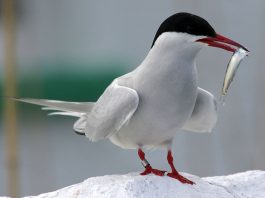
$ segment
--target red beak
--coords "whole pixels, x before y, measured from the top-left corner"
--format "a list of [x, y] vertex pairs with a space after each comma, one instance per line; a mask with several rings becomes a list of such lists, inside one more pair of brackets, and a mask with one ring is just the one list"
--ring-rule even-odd
[[224, 49], [231, 52], [235, 52], [237, 48], [242, 48], [247, 51], [249, 52], [249, 50], [245, 48], [245, 47], [238, 43], [230, 39], [218, 34], [217, 33], [215, 37], [209, 37], [197, 40], [197, 42], [202, 42], [208, 44], [208, 46], [210, 46]]

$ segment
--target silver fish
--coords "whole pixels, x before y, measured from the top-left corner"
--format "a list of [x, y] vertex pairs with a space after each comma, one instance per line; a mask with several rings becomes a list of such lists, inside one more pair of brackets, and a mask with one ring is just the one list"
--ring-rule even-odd
[[249, 53], [249, 52], [242, 48], [238, 48], [234, 53], [229, 62], [227, 67], [224, 80], [223, 85], [221, 96], [222, 97], [226, 96], [228, 90], [232, 81], [240, 64], [244, 57], [246, 57]]

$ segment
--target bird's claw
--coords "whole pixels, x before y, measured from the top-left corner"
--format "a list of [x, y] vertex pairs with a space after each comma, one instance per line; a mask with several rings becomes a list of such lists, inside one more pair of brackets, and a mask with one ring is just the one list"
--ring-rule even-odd
[[188, 184], [192, 185], [195, 184], [194, 182], [186, 178], [178, 173], [177, 173], [171, 172], [173, 173], [167, 173], [167, 177], [168, 176], [175, 179], [179, 180], [181, 183]]
[[153, 169], [149, 164], [142, 173], [139, 174], [142, 175], [146, 175], [153, 174], [159, 176], [168, 176], [172, 178], [176, 179], [182, 183], [186, 184], [190, 184], [191, 185], [195, 184], [194, 182], [186, 178], [178, 173], [173, 173], [175, 172], [169, 173], [168, 173], [165, 171], [160, 170], [156, 169]]
[[155, 175], [160, 176], [164, 176], [166, 172], [167, 171], [157, 170], [159, 169], [154, 169], [150, 166], [152, 165], [147, 165], [149, 166], [146, 166], [145, 170], [141, 173], [139, 174], [142, 175], [147, 175], [153, 173]]
[[192, 184], [190, 185], [196, 184], [178, 173], [175, 168], [173, 163], [173, 159], [172, 155], [171, 150], [168, 151], [168, 155], [167, 159], [172, 171], [173, 172], [169, 173], [166, 171], [159, 170], [157, 169], [153, 169], [149, 162], [147, 161], [145, 157], [145, 153], [140, 149], [138, 149], [138, 154], [141, 160], [142, 164], [145, 168], [145, 170], [139, 175], [144, 175], [153, 174], [159, 176], [168, 176], [175, 179], [179, 180], [181, 183], [188, 184]]

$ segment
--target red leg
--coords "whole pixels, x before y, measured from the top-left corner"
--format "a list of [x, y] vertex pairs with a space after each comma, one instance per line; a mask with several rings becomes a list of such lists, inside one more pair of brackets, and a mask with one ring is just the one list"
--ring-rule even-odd
[[156, 170], [158, 169], [153, 169], [149, 163], [146, 159], [145, 157], [145, 153], [140, 149], [138, 149], [138, 154], [140, 158], [142, 161], [143, 166], [145, 167], [145, 171], [144, 171], [141, 173], [139, 174], [143, 175], [147, 175], [152, 173], [158, 176], [164, 176], [166, 171]]
[[172, 172], [167, 174], [168, 176], [176, 179], [183, 183], [192, 184], [196, 184], [183, 176], [179, 174], [175, 167], [173, 162], [173, 158], [171, 150], [168, 151], [167, 159], [172, 171]]
[[145, 167], [145, 172], [144, 170], [141, 174], [140, 172], [141, 175], [146, 175], [151, 173], [151, 169], [152, 169], [150, 164], [149, 163], [145, 158], [145, 153], [140, 149], [138, 149], [138, 153], [139, 157], [141, 160], [144, 167]]

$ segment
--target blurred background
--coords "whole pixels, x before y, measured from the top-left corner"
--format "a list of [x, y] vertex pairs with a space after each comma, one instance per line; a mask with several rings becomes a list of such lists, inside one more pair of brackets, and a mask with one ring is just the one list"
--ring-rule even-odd
[[[155, 32], [162, 21], [174, 13], [184, 11], [194, 13], [206, 19], [215, 27], [216, 31], [239, 42], [251, 50], [251, 54], [243, 62], [230, 89], [225, 106], [219, 105], [219, 120], [212, 134], [199, 134], [187, 132], [177, 132], [174, 147], [175, 164], [179, 170], [202, 176], [224, 175], [252, 169], [265, 169], [265, 130], [265, 86], [264, 47], [265, 41], [265, 0], [233, 1], [227, 0], [219, 1], [203, 0], [199, 1], [189, 0], [140, 1], [116, 0], [107, 1], [73, 0], [0, 0], [1, 9], [0, 14], [0, 83], [1, 95], [8, 96], [43, 98], [74, 101], [96, 101], [107, 85], [116, 77], [134, 69], [144, 59], [150, 48]], [[75, 118], [54, 116], [49, 116], [37, 106], [11, 102], [1, 97], [0, 140], [0, 195], [18, 196], [35, 195], [80, 182], [90, 177], [108, 174], [121, 174], [143, 170], [135, 150], [123, 150], [107, 141], [92, 143], [82, 136], [76, 135], [72, 129]], [[222, 83], [227, 64], [232, 54], [220, 49], [206, 48], [200, 53], [197, 62], [200, 86], [209, 91], [219, 98]], [[148, 158], [155, 167], [167, 170], [166, 151], [147, 151]]]

